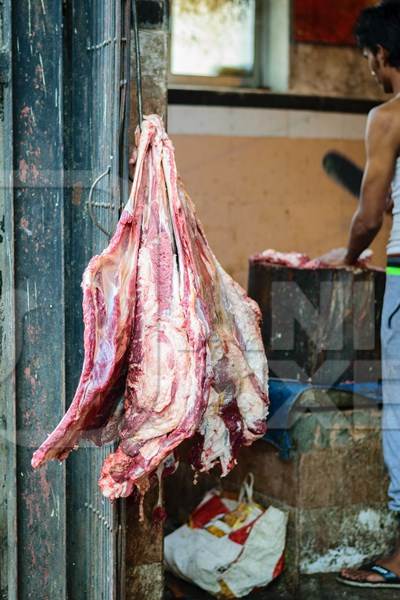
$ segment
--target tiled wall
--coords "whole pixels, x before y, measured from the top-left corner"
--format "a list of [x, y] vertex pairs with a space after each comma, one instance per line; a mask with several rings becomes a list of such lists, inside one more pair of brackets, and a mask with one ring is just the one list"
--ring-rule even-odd
[[174, 135], [203, 135], [237, 137], [267, 137], [321, 139], [341, 139], [362, 140], [365, 132], [366, 117], [362, 115], [357, 115], [298, 110], [247, 108], [240, 108], [201, 106], [182, 106], [170, 106], [168, 112], [168, 124], [170, 133]]

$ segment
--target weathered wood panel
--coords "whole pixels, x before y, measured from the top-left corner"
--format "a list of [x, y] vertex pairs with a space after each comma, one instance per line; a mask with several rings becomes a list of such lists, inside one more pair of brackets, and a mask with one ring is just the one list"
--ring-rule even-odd
[[[128, 79], [130, 0], [42, 1], [13, 4], [14, 85], [5, 88], [5, 122], [14, 126], [6, 131], [0, 116], [0, 157], [6, 169], [1, 173], [0, 208], [1, 279], [0, 322], [2, 369], [2, 387], [0, 461], [0, 581], [2, 597], [12, 600], [30, 598], [84, 600], [124, 598], [124, 502], [112, 505], [101, 496], [96, 483], [102, 462], [112, 448], [84, 448], [72, 455], [65, 464], [52, 463], [35, 473], [30, 465], [32, 451], [58, 423], [74, 394], [83, 359], [83, 341], [80, 280], [90, 257], [104, 248], [109, 238], [93, 223], [86, 208], [90, 186], [100, 174], [104, 174], [93, 194], [93, 213], [96, 221], [111, 234], [126, 198], [128, 169], [126, 147], [129, 98], [122, 102]], [[135, 579], [140, 581], [143, 566], [157, 578], [157, 598], [162, 595], [162, 530], [144, 557], [136, 555]], [[144, 544], [147, 530], [138, 526], [136, 513], [130, 533], [134, 542], [137, 532]], [[163, 29], [160, 63], [166, 78], [166, 33]], [[7, 83], [7, 64], [0, 55], [0, 83]], [[166, 112], [166, 79], [160, 90], [160, 111]], [[137, 585], [129, 597], [143, 597]], [[11, 186], [12, 166], [16, 173], [16, 189]], [[14, 95], [14, 116], [11, 120], [11, 91]], [[11, 10], [11, 0], [7, 0], [0, 5]], [[5, 50], [8, 42], [4, 36], [2, 45]], [[126, 193], [121, 198], [121, 185]]]

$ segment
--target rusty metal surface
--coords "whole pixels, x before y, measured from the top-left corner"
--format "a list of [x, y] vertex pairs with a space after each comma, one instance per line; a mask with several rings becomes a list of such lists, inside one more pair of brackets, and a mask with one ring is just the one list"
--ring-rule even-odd
[[18, 598], [66, 599], [65, 510], [65, 465], [51, 464], [34, 473], [30, 465], [32, 450], [57, 423], [65, 411], [64, 362], [64, 327], [63, 184], [63, 141], [62, 78], [63, 66], [62, 1], [44, 1], [13, 4], [13, 53], [14, 167], [16, 171], [16, 187], [14, 195], [16, 316], [17, 338], [21, 342], [15, 370], [16, 381], [17, 463], [18, 522]]
[[[120, 103], [123, 8], [125, 1], [99, 0], [13, 3], [13, 18], [11, 23], [11, 0], [0, 3], [2, 52], [13, 40], [12, 85], [1, 86], [10, 76], [5, 62], [0, 61], [0, 157], [3, 168], [0, 173], [0, 340], [1, 371], [0, 422], [0, 582], [1, 598], [47, 600], [113, 600], [122, 597], [118, 569], [123, 551], [122, 505], [112, 505], [99, 494], [97, 479], [102, 461], [111, 449], [84, 448], [64, 464], [52, 463], [34, 473], [30, 465], [32, 451], [57, 424], [72, 398], [83, 361], [80, 277], [90, 257], [104, 248], [108, 239], [90, 220], [86, 205], [90, 184], [106, 164], [110, 165], [108, 177], [93, 193], [93, 208], [97, 220], [108, 230], [114, 229], [121, 207], [119, 172], [127, 172], [127, 157], [119, 159], [120, 121]], [[14, 167], [16, 188], [11, 185]]]
[[[66, 225], [65, 232], [66, 271], [66, 366], [67, 400], [71, 401], [78, 381], [83, 359], [83, 334], [81, 277], [90, 258], [104, 249], [117, 222], [121, 206], [120, 170], [124, 165], [124, 158], [120, 157], [119, 146], [121, 137], [120, 90], [125, 88], [121, 85], [121, 56], [125, 51], [126, 42], [122, 38], [124, 22], [122, 12], [124, 3], [111, 0], [72, 0], [69, 4], [67, 23], [70, 71], [67, 88], [68, 126], [65, 133], [69, 152], [70, 186], [65, 207]], [[101, 496], [97, 482], [104, 457], [112, 450], [112, 446], [96, 448], [89, 444], [70, 456], [67, 466], [67, 511], [68, 597], [74, 600], [112, 600], [123, 597], [120, 572], [123, 538], [121, 502], [112, 504]], [[88, 207], [90, 188], [92, 192]]]
[[[0, 444], [0, 595], [8, 600], [27, 599], [111, 600], [124, 598], [125, 574], [125, 553], [124, 502], [111, 504], [102, 498], [96, 486], [101, 463], [112, 448], [84, 448], [72, 455], [65, 464], [52, 463], [35, 473], [30, 465], [32, 451], [57, 424], [73, 396], [83, 361], [83, 349], [81, 275], [90, 257], [104, 248], [108, 237], [96, 225], [96, 220], [107, 233], [113, 231], [128, 191], [127, 149], [129, 116], [129, 0], [56, 0], [13, 4], [13, 85], [1, 87], [1, 82], [10, 79], [7, 62], [0, 60], [0, 89], [5, 100], [4, 113], [0, 111], [0, 157], [5, 167], [0, 192], [0, 227], [1, 269], [0, 326], [2, 379], [0, 417], [3, 435]], [[146, 51], [153, 54], [146, 59], [147, 87], [152, 109], [166, 115], [166, 22], [163, 2], [148, 17], [154, 36]], [[158, 583], [149, 599], [160, 597], [162, 578], [162, 533], [158, 534], [152, 549]], [[0, 8], [6, 14], [4, 31], [10, 33], [11, 0], [3, 1]], [[87, 209], [88, 192], [95, 178], [108, 171], [92, 191], [92, 220]], [[13, 165], [17, 177], [15, 190], [3, 180]], [[163, 22], [158, 25], [153, 20], [163, 4]], [[13, 116], [11, 120], [11, 91], [14, 95]], [[3, 36], [1, 48], [7, 50], [7, 39]], [[141, 535], [139, 525], [131, 535]], [[159, 81], [160, 85], [154, 89], [152, 81]]]

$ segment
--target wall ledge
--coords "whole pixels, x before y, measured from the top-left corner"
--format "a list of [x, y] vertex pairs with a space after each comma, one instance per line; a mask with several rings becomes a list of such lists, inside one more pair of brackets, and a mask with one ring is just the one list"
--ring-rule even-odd
[[201, 87], [171, 86], [168, 91], [168, 104], [173, 105], [194, 105], [257, 108], [284, 109], [355, 114], [366, 114], [373, 108], [381, 103], [379, 100], [356, 98], [348, 98], [291, 94], [278, 94], [265, 89], [249, 89], [243, 88], [237, 89], [225, 88], [213, 89]]

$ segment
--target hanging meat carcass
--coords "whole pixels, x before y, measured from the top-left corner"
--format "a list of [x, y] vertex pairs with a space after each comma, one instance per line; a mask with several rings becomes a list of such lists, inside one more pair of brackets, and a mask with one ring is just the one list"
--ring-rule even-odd
[[238, 447], [250, 444], [265, 433], [268, 403], [267, 386], [267, 365], [259, 328], [260, 313], [258, 307], [221, 267], [210, 249], [191, 202], [177, 176], [173, 147], [158, 116], [152, 115], [144, 119], [138, 147], [135, 175], [130, 197], [109, 246], [91, 260], [83, 276], [84, 349], [85, 355], [81, 378], [72, 404], [60, 423], [33, 456], [32, 465], [38, 467], [51, 459], [64, 460], [83, 438], [90, 439], [99, 445], [118, 440], [119, 448], [105, 459], [99, 483], [103, 494], [112, 499], [127, 496], [149, 476], [185, 439], [193, 438], [192, 462], [195, 469], [207, 471], [219, 463], [224, 476], [234, 466]]

